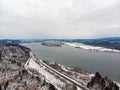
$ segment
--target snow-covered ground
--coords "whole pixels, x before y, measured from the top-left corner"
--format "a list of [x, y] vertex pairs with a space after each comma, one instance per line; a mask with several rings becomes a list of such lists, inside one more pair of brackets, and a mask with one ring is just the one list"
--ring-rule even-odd
[[55, 76], [51, 74], [46, 70], [45, 71], [45, 67], [43, 67], [37, 64], [33, 59], [32, 57], [29, 61], [29, 63], [28, 61], [26, 66], [25, 66], [28, 70], [32, 68], [33, 69], [37, 70], [45, 79], [46, 80], [48, 80], [46, 81], [52, 84], [59, 90], [61, 90], [62, 86], [65, 86], [65, 83], [61, 81], [61, 80], [56, 78]]
[[120, 90], [120, 83], [116, 82], [114, 82], [118, 85], [119, 89]]
[[87, 45], [80, 43], [65, 43], [66, 45], [74, 47], [88, 50], [97, 51], [111, 52], [115, 52], [120, 53], [120, 50], [110, 49], [102, 47], [94, 46]]

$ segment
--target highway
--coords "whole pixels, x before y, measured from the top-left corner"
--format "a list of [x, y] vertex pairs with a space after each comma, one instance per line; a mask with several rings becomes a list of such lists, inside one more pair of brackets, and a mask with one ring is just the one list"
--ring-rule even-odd
[[53, 72], [54, 74], [59, 76], [60, 77], [65, 78], [63, 79], [67, 80], [71, 82], [83, 90], [90, 90], [85, 86], [83, 85], [79, 82], [75, 80], [68, 76], [67, 76], [60, 72], [51, 67], [45, 63], [41, 60], [37, 61], [39, 60], [35, 60], [37, 59], [31, 54], [30, 53], [30, 58], [28, 60], [26, 64], [26, 66], [28, 62], [29, 63], [31, 57], [39, 66], [40, 64], [40, 67], [43, 66], [47, 68], [48, 70]]
[[48, 69], [52, 71], [56, 74], [69, 81], [73, 83], [77, 86], [84, 90], [90, 90], [88, 88], [84, 86], [79, 82], [73, 79], [72, 79], [69, 77], [58, 71], [54, 69], [40, 60], [40, 64], [41, 64], [47, 68]]

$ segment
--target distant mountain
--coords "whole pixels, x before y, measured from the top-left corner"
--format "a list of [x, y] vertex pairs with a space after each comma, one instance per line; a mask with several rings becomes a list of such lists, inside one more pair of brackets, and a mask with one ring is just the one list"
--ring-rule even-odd
[[80, 43], [87, 44], [85, 45], [99, 46], [112, 49], [120, 50], [120, 37], [105, 37], [105, 38], [91, 39], [31, 39], [27, 40], [23, 39], [21, 40], [17, 39], [19, 40], [6, 39], [0, 40], [0, 43], [8, 43], [17, 44], [26, 43], [39, 42], [54, 41], [65, 42]]
[[120, 40], [120, 37], [106, 37], [104, 38], [99, 38], [99, 40]]
[[98, 46], [112, 49], [120, 50], [120, 37], [105, 37], [105, 38], [91, 39], [60, 39], [57, 41], [69, 42], [78, 43], [82, 43], [87, 45]]
[[21, 40], [17, 40], [7, 39], [2, 39], [1, 38], [0, 43], [9, 43], [16, 44], [20, 44], [21, 42]]

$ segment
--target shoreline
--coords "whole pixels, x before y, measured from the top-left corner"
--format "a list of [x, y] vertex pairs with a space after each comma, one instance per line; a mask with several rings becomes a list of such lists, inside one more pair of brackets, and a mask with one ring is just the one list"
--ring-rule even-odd
[[86, 50], [94, 51], [103, 52], [111, 52], [120, 53], [120, 50], [112, 49], [102, 47], [96, 46], [87, 45], [80, 43], [65, 43], [65, 45], [75, 47], [73, 48], [78, 48]]
[[[26, 68], [26, 70], [30, 71], [28, 69], [30, 67], [36, 69], [40, 73], [39, 69], [46, 72], [45, 67], [44, 67], [43, 68], [41, 67], [41, 69], [40, 68], [38, 69], [37, 67], [40, 67], [37, 65], [37, 63], [36, 63], [36, 58], [34, 56], [32, 52], [30, 52], [30, 56], [29, 59], [26, 61], [26, 63], [25, 63], [25, 68]], [[58, 63], [57, 63], [59, 67], [60, 66], [62, 69], [65, 70], [66, 72], [70, 70], [66, 68], [70, 68], [65, 66]], [[33, 60], [35, 64], [36, 63], [36, 65], [35, 66], [33, 65], [33, 66], [30, 66], [30, 65], [26, 65], [31, 62], [31, 60]], [[88, 75], [89, 77], [93, 77], [95, 74], [94, 73], [89, 73], [89, 75]], [[119, 82], [113, 81], [115, 83], [118, 85], [118, 87], [120, 88], [120, 83]], [[41, 72], [41, 75], [43, 75], [43, 76], [45, 75], [45, 77], [47, 77], [49, 83], [50, 82], [51, 83], [46, 75], [45, 75], [45, 73], [44, 74]], [[48, 60], [49, 64], [51, 63], [51, 65], [54, 64], [55, 62], [50, 62]], [[55, 79], [56, 75], [52, 74], [50, 76], [53, 75], [52, 77], [54, 77]], [[45, 62], [43, 60], [40, 59], [41, 62]], [[56, 86], [56, 84], [52, 82], [52, 84]], [[62, 83], [62, 81], [58, 81]], [[59, 80], [60, 78], [57, 78]], [[51, 68], [53, 67], [50, 66]], [[71, 69], [73, 69], [72, 67]], [[71, 71], [74, 72], [74, 71]], [[82, 73], [81, 73], [82, 76]], [[55, 81], [57, 81], [55, 80]], [[47, 64], [46, 64], [47, 65]], [[36, 65], [37, 65], [37, 66]], [[48, 65], [49, 66], [49, 65]], [[34, 66], [34, 67], [33, 66]], [[43, 69], [43, 70], [42, 70]], [[58, 70], [59, 71], [59, 70]], [[47, 72], [48, 72], [48, 71]], [[30, 73], [30, 72], [29, 72]], [[32, 73], [31, 73], [32, 74]], [[58, 88], [58, 87], [57, 88]]]
[[[102, 52], [107, 52], [120, 53], [120, 50], [107, 48], [98, 46], [86, 45], [82, 43], [78, 43], [68, 42], [61, 42], [64, 43], [63, 45], [59, 46], [53, 46], [55, 45], [51, 46], [53, 45], [47, 47], [61, 47], [65, 45], [70, 46], [75, 48], [87, 50], [91, 51]], [[21, 45], [25, 44], [26, 43], [22, 43]], [[39, 43], [42, 45], [40, 42]], [[43, 45], [46, 46], [48, 45]], [[35, 43], [36, 43], [36, 42], [35, 41]]]
[[[77, 80], [73, 80], [68, 76], [67, 76], [51, 67], [43, 62], [44, 61], [40, 59], [38, 62], [37, 60], [32, 53], [33, 52], [28, 53], [30, 54], [30, 56], [26, 62], [24, 66], [27, 71], [32, 75], [36, 76], [40, 76], [36, 74], [34, 74], [34, 73], [30, 71], [30, 69], [34, 69], [33, 70], [38, 72], [41, 76], [43, 76], [45, 80], [49, 83], [50, 83], [55, 86], [57, 90], [62, 90], [62, 85], [63, 87], [67, 84], [74, 85], [74, 82], [72, 82], [66, 79], [67, 78], [71, 80], [77, 82], [75, 81]], [[81, 90], [81, 88], [85, 88], [82, 90], [90, 90], [88, 89], [87, 89], [86, 85], [83, 84], [76, 82], [82, 86], [81, 87], [75, 86], [79, 89], [76, 90], [79, 90], [80, 87], [80, 89]], [[64, 80], [62, 79], [65, 78]], [[49, 69], [50, 68], [52, 69]]]

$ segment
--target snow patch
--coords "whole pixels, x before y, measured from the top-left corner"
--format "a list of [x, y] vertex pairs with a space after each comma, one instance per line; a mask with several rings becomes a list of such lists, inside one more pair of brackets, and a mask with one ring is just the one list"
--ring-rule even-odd
[[61, 90], [62, 87], [65, 86], [65, 83], [56, 78], [55, 76], [51, 74], [42, 67], [43, 66], [39, 67], [41, 66], [39, 65], [31, 58], [29, 61], [29, 62], [26, 67], [27, 68], [31, 68], [36, 70], [42, 75], [43, 75], [47, 82], [51, 83], [52, 84], [59, 90]]
[[102, 47], [94, 46], [87, 45], [80, 43], [65, 43], [66, 45], [78, 48], [86, 49], [87, 50], [98, 51], [111, 52], [115, 52], [120, 53], [120, 50], [110, 49]]

